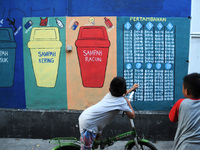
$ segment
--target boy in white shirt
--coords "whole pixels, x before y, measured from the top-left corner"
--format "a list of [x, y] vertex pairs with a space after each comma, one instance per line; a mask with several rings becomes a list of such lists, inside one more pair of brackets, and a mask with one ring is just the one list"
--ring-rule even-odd
[[106, 94], [106, 96], [100, 101], [96, 104], [90, 107], [83, 111], [81, 115], [79, 117], [79, 124], [80, 132], [81, 136], [80, 139], [82, 143], [81, 148], [83, 150], [91, 150], [93, 142], [98, 134], [101, 134], [104, 127], [111, 122], [114, 117], [121, 111], [122, 111], [126, 112], [127, 116], [132, 119], [135, 118], [135, 114], [133, 109], [129, 101], [124, 96], [134, 90], [138, 88], [139, 84], [134, 84], [132, 88], [128, 90], [126, 90], [126, 82], [124, 78], [122, 77], [116, 77], [111, 81], [109, 89], [110, 93]]

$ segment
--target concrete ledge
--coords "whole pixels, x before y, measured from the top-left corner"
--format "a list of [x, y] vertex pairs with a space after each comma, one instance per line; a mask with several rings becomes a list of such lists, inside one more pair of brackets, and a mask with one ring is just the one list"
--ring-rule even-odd
[[[0, 109], [0, 138], [36, 138], [49, 139], [55, 137], [62, 137], [66, 136], [68, 137], [72, 136], [78, 138], [79, 138], [78, 117], [82, 111], [70, 110], [39, 110], [17, 109]], [[176, 130], [177, 124], [171, 123], [168, 118], [168, 112], [160, 111], [161, 112], [155, 111], [137, 111], [135, 120], [134, 118], [135, 125], [137, 129], [138, 135], [142, 136], [146, 138], [154, 141], [167, 140], [173, 140]], [[121, 113], [114, 118], [111, 124], [105, 127], [103, 134], [104, 137], [110, 136], [114, 136], [131, 130], [129, 119], [125, 116], [126, 117], [122, 117]]]

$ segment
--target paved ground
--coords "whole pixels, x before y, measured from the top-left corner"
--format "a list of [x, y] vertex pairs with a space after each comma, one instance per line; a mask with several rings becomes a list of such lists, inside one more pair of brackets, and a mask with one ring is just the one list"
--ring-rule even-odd
[[[49, 140], [36, 139], [28, 139], [10, 138], [0, 138], [0, 150], [51, 150], [56, 145], [49, 143]], [[157, 147], [158, 150], [170, 150], [172, 149], [173, 141], [158, 141], [156, 143], [152, 143]], [[118, 142], [117, 142], [112, 146], [105, 149], [106, 150], [123, 150], [123, 148], [125, 144], [127, 141], [120, 141]]]

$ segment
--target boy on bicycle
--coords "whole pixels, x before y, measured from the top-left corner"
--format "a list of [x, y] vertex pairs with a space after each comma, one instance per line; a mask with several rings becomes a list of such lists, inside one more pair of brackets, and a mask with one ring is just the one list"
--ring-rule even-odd
[[120, 111], [125, 111], [128, 117], [133, 119], [134, 117], [135, 119], [135, 114], [133, 109], [128, 99], [124, 98], [125, 95], [138, 88], [139, 84], [134, 84], [132, 88], [128, 90], [126, 88], [126, 82], [124, 78], [122, 77], [116, 77], [111, 81], [109, 89], [110, 93], [106, 94], [104, 98], [96, 104], [90, 107], [83, 111], [81, 115], [79, 117], [79, 127], [81, 136], [80, 139], [82, 144], [81, 145], [81, 149], [84, 150], [90, 150], [92, 147], [93, 142], [97, 136], [97, 135], [102, 133], [103, 128], [112, 121], [112, 120], [119, 112]]
[[183, 86], [182, 91], [185, 98], [184, 99], [180, 99], [178, 100], [170, 111], [169, 116], [170, 121], [173, 122], [177, 122], [178, 120], [178, 125], [176, 133], [174, 140], [174, 145], [173, 149], [176, 150], [191, 150], [200, 149], [200, 74], [198, 73], [193, 73], [188, 75], [183, 78]]

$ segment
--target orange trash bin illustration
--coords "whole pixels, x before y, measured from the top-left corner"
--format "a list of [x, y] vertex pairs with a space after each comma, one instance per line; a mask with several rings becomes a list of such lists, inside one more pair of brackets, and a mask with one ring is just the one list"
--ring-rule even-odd
[[56, 27], [34, 27], [31, 32], [30, 39], [29, 43], [28, 41], [28, 46], [30, 49], [32, 61], [34, 72], [36, 79], [37, 86], [42, 87], [55, 87], [56, 82], [57, 78], [59, 62], [60, 57], [60, 53], [62, 45], [61, 40], [60, 42], [59, 29]]
[[107, 62], [110, 43], [108, 39], [106, 28], [103, 26], [83, 26], [85, 27], [80, 27], [78, 38], [75, 44], [77, 48], [77, 52], [79, 60], [80, 67], [82, 80], [83, 86], [86, 87], [100, 88], [103, 87], [104, 82], [105, 78]]

